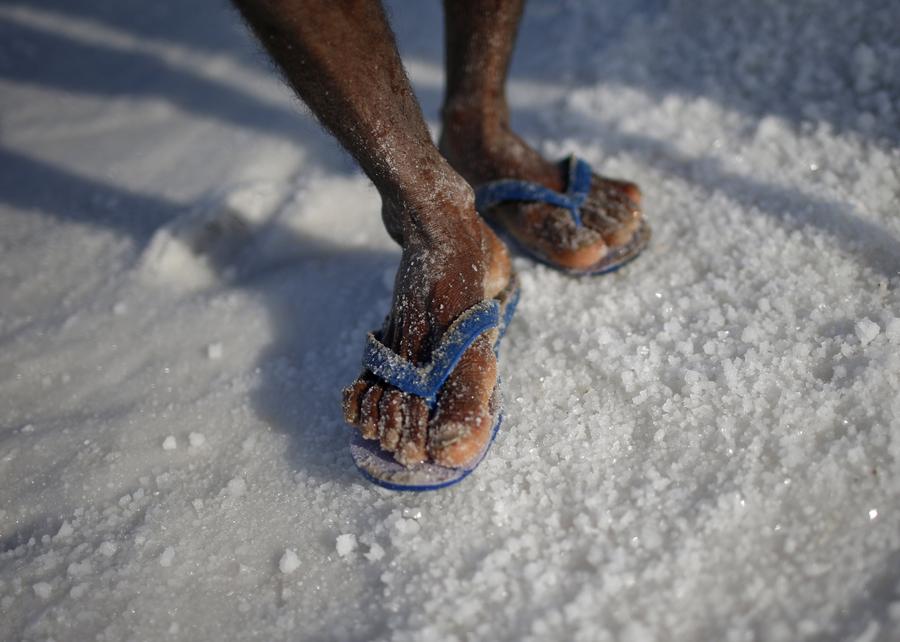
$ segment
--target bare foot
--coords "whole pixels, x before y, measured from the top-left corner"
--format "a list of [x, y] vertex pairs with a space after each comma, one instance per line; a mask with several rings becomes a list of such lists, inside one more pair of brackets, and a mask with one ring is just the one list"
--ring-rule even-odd
[[[627, 244], [640, 226], [642, 215], [640, 207], [641, 193], [636, 184], [593, 175], [592, 190], [582, 209], [583, 226], [577, 228], [566, 210], [542, 203], [507, 203], [491, 208], [484, 216], [499, 223], [521, 243], [556, 264], [569, 269], [585, 269], [595, 264], [612, 249]], [[537, 183], [556, 191], [564, 191], [567, 185], [567, 167], [545, 160], [509, 128], [506, 117], [495, 119], [491, 125], [477, 112], [464, 108], [444, 107], [443, 111], [444, 127], [439, 144], [441, 151], [454, 168], [474, 186], [495, 180], [513, 178]]]
[[[438, 216], [409, 216], [409, 212], [389, 204], [382, 211], [390, 234], [404, 247], [396, 279], [392, 309], [381, 340], [396, 353], [418, 365], [428, 362], [433, 348], [459, 314], [480, 301], [496, 296], [510, 280], [510, 264], [504, 245], [477, 216], [471, 189], [466, 185], [419, 207], [433, 210]], [[480, 336], [465, 353], [439, 393], [435, 410], [431, 412], [425, 400], [400, 391], [365, 371], [344, 393], [343, 409], [346, 421], [360, 430], [365, 439], [379, 440], [382, 449], [394, 454], [395, 459], [406, 466], [429, 460], [452, 468], [467, 464], [482, 448], [490, 437], [493, 421], [491, 402], [497, 379], [497, 363], [493, 348], [495, 331]], [[410, 220], [431, 220], [430, 225], [410, 224]]]

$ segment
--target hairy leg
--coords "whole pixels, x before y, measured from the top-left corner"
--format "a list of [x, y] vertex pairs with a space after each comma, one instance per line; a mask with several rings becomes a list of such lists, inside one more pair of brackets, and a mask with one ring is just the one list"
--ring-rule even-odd
[[[471, 187], [447, 162], [433, 144], [401, 62], [390, 28], [378, 0], [233, 0], [300, 98], [353, 156], [381, 194], [386, 227], [403, 249], [384, 341], [391, 349], [417, 364], [428, 360], [432, 347], [461, 312], [486, 297], [494, 296], [509, 278], [509, 263], [502, 245], [477, 217]], [[404, 464], [431, 458], [449, 464], [477, 444], [465, 442], [486, 438], [469, 418], [485, 416], [496, 378], [496, 362], [487, 337], [482, 337], [466, 354], [438, 400], [438, 411], [431, 420], [425, 403], [363, 374], [345, 393], [345, 417], [369, 438], [376, 438]]]
[[[447, 89], [442, 114], [441, 150], [454, 167], [473, 185], [505, 178], [513, 178], [535, 182], [558, 191], [565, 189], [566, 170], [557, 163], [547, 161], [511, 130], [505, 85], [518, 27], [523, 11], [524, 0], [445, 0]], [[537, 205], [504, 206], [497, 210], [520, 241], [544, 246], [544, 252], [568, 267], [587, 266], [602, 257], [607, 247], [626, 243], [637, 228], [640, 192], [634, 184], [594, 176], [591, 198], [584, 209], [586, 229], [577, 230], [564, 214], [555, 208]]]

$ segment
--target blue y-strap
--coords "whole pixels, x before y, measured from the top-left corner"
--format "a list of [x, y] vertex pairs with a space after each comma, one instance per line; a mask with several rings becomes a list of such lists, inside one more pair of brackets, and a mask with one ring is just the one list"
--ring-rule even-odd
[[510, 201], [542, 202], [567, 209], [576, 227], [581, 227], [582, 221], [580, 209], [590, 192], [592, 175], [592, 168], [587, 162], [572, 155], [567, 159], [568, 167], [568, 184], [564, 193], [557, 192], [533, 182], [509, 179], [493, 181], [482, 185], [475, 190], [476, 198], [476, 209], [483, 211], [495, 205]]
[[500, 305], [496, 299], [490, 299], [474, 305], [455, 320], [432, 353], [430, 362], [421, 366], [417, 366], [403, 358], [383, 344], [376, 333], [369, 333], [363, 355], [363, 367], [383, 380], [404, 392], [423, 398], [433, 409], [439, 391], [465, 352], [481, 334], [499, 326], [501, 322]]

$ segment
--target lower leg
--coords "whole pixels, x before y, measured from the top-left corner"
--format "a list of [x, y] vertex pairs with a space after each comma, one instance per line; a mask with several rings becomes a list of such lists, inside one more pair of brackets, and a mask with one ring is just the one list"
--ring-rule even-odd
[[[412, 207], [427, 211], [443, 199], [450, 200], [455, 208], [466, 199], [467, 188], [434, 147], [419, 107], [408, 81], [382, 8], [377, 0], [233, 0], [236, 5], [277, 64], [292, 87], [320, 121], [355, 158], [390, 207], [399, 213]], [[397, 221], [407, 234], [410, 223], [421, 228], [415, 231], [427, 234], [433, 227], [440, 228], [442, 220], [416, 221]]]
[[442, 113], [443, 129], [440, 148], [472, 185], [511, 176], [523, 176], [557, 190], [563, 187], [558, 168], [541, 157], [510, 129], [509, 112], [505, 92], [506, 81], [519, 23], [523, 12], [524, 0], [444, 0], [445, 22], [447, 88]]
[[[381, 5], [377, 0], [233, 0], [292, 86], [323, 124], [355, 158], [381, 194], [386, 226], [404, 250], [396, 280], [391, 314], [384, 333], [385, 344], [406, 359], [420, 364], [429, 358], [432, 347], [459, 314], [485, 297], [493, 296], [508, 279], [509, 263], [502, 245], [477, 217], [471, 187], [447, 162], [433, 144], [407, 78]], [[455, 392], [450, 400], [438, 399], [442, 426], [428, 426], [428, 413], [422, 402], [364, 375], [348, 391], [345, 410], [348, 420], [360, 427], [367, 436], [378, 437], [406, 463], [425, 458], [427, 431], [444, 433], [461, 417], [482, 415], [496, 380], [496, 364], [490, 346], [475, 345], [467, 352], [448, 384]]]
[[[475, 186], [494, 180], [509, 178], [535, 182], [558, 192], [566, 188], [567, 170], [561, 164], [546, 160], [510, 129], [505, 83], [525, 0], [445, 0], [447, 90], [442, 112], [441, 150], [457, 171]], [[606, 255], [608, 248], [627, 244], [638, 229], [640, 192], [634, 184], [594, 175], [590, 196], [582, 211], [586, 227], [576, 228], [558, 208], [538, 205], [504, 205], [489, 215], [524, 245], [556, 264], [572, 269], [583, 269], [595, 264]]]

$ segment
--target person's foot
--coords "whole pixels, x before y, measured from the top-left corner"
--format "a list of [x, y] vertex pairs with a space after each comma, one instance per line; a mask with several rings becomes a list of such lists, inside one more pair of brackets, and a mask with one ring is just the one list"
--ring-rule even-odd
[[[418, 365], [429, 361], [432, 349], [460, 314], [479, 301], [496, 296], [509, 282], [511, 266], [504, 245], [476, 215], [472, 191], [467, 186], [451, 196], [434, 199], [413, 215], [388, 205], [382, 211], [389, 231], [404, 249], [397, 274], [391, 313], [384, 329], [382, 342], [396, 353]], [[466, 465], [490, 438], [493, 421], [491, 402], [497, 379], [497, 363], [493, 348], [496, 330], [479, 337], [465, 353], [438, 395], [436, 408], [431, 414], [425, 400], [403, 392], [365, 372], [344, 391], [343, 411], [346, 421], [361, 431], [363, 438], [379, 440], [382, 449], [394, 454], [395, 459], [406, 466], [429, 460], [451, 468]]]
[[[641, 224], [641, 191], [635, 184], [594, 175], [592, 179], [592, 191], [581, 209], [584, 226], [576, 227], [567, 211], [545, 203], [505, 203], [494, 207], [483, 215], [499, 224], [519, 242], [561, 267], [574, 270], [586, 269], [596, 264], [610, 251], [631, 241]], [[544, 159], [508, 127], [506, 118], [492, 119], [496, 124], [491, 125], [479, 111], [444, 106], [443, 129], [439, 145], [441, 151], [454, 168], [473, 186], [500, 179], [514, 179], [534, 182], [557, 191], [564, 191], [567, 183], [567, 167]]]

